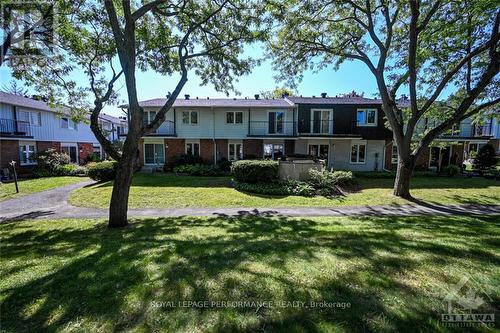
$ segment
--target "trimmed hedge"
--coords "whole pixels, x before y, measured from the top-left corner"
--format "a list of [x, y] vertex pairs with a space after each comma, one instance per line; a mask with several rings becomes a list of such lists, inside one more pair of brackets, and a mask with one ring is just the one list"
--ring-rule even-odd
[[237, 161], [232, 164], [231, 169], [235, 179], [239, 182], [248, 183], [263, 183], [276, 181], [278, 178], [278, 162], [269, 160], [240, 160], [242, 161]]
[[223, 171], [223, 170], [216, 166], [215, 167], [210, 165], [197, 164], [195, 165], [182, 165], [174, 168], [173, 171], [177, 174], [181, 173], [182, 174], [186, 174], [192, 176], [222, 176], [228, 173]]
[[99, 182], [106, 181], [110, 181], [114, 179], [116, 174], [116, 170], [118, 165], [118, 161], [102, 161], [104, 162], [90, 163], [87, 165], [88, 171], [88, 176], [92, 179]]
[[315, 189], [306, 183], [297, 181], [289, 180], [291, 181], [272, 183], [249, 183], [235, 182], [234, 185], [235, 189], [243, 192], [247, 192], [268, 195], [293, 195], [309, 197], [315, 195]]

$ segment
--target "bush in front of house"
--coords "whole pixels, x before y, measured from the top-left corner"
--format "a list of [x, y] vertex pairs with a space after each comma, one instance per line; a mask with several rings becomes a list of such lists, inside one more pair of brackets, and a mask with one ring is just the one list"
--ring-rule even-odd
[[171, 167], [174, 168], [183, 165], [190, 165], [203, 164], [203, 159], [199, 156], [192, 155], [186, 154], [185, 154], [177, 156], [173, 156], [170, 161]]
[[109, 181], [114, 179], [116, 174], [116, 170], [118, 165], [118, 161], [104, 161], [102, 162], [92, 162], [87, 165], [88, 172], [87, 173], [90, 178], [96, 181], [100, 182], [105, 181]]
[[232, 162], [226, 158], [222, 158], [218, 161], [217, 162], [217, 167], [218, 167], [223, 171], [228, 173], [232, 170], [231, 169]]
[[448, 176], [451, 177], [457, 176], [460, 172], [461, 170], [459, 166], [455, 165], [449, 165], [445, 167], [444, 167], [442, 171]]
[[308, 183], [316, 189], [329, 189], [335, 186], [342, 186], [340, 187], [356, 184], [356, 179], [351, 171], [344, 171], [340, 170], [336, 171], [331, 171], [325, 170], [321, 171], [310, 169], [308, 175], [309, 176]]
[[64, 164], [66, 165], [61, 165], [54, 170], [55, 175], [62, 176], [86, 176], [88, 171], [86, 167], [81, 166], [74, 164]]
[[241, 160], [233, 163], [231, 167], [231, 171], [236, 181], [243, 183], [261, 183], [274, 182], [278, 180], [278, 162], [270, 160]]
[[495, 148], [490, 144], [486, 144], [480, 148], [476, 155], [473, 159], [473, 167], [478, 170], [483, 171], [487, 170], [497, 165], [498, 160], [498, 156], [496, 155]]
[[243, 192], [247, 192], [266, 195], [274, 195], [278, 196], [285, 195], [294, 195], [301, 196], [310, 197], [315, 195], [315, 189], [305, 182], [290, 180], [289, 181], [277, 182], [264, 183], [260, 182], [258, 183], [254, 183], [234, 182], [234, 187], [238, 190]]
[[228, 173], [216, 166], [200, 164], [195, 165], [183, 165], [175, 167], [173, 170], [177, 175], [182, 174], [193, 176], [223, 176]]
[[35, 158], [37, 165], [36, 169], [34, 173], [35, 175], [44, 176], [49, 176], [56, 175], [56, 169], [62, 166], [70, 164], [70, 159], [69, 155], [62, 153], [58, 153], [55, 149], [51, 148], [37, 154]]

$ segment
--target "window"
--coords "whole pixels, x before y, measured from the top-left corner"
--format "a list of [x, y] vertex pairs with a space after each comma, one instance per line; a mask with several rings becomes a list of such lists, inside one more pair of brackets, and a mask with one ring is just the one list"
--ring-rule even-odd
[[200, 152], [200, 147], [199, 143], [188, 142], [187, 144], [186, 142], [186, 154], [188, 155], [199, 156]]
[[33, 126], [41, 126], [41, 113], [36, 111], [35, 111], [18, 110], [16, 116], [18, 121], [22, 121], [28, 123]]
[[229, 149], [228, 147], [229, 155], [229, 160], [233, 161], [234, 160], [238, 160], [243, 158], [243, 147], [241, 143], [229, 143]]
[[61, 152], [66, 154], [69, 155], [71, 163], [78, 163], [78, 159], [77, 148], [76, 144], [65, 144], [61, 145]]
[[182, 114], [182, 120], [183, 124], [189, 124], [194, 125], [198, 124], [198, 111], [183, 111]]
[[158, 111], [145, 111], [143, 115], [143, 124], [144, 126], [148, 125], [155, 119], [157, 112]]
[[327, 162], [326, 164], [328, 165], [328, 159], [329, 145], [327, 144], [321, 144], [317, 145], [309, 145], [309, 155], [313, 156], [319, 159], [324, 160]]
[[268, 113], [268, 133], [271, 134], [283, 134], [284, 128], [284, 112], [282, 111], [273, 112], [275, 111]]
[[357, 114], [357, 122], [358, 126], [376, 126], [377, 124], [377, 110], [375, 109], [358, 109]]
[[284, 149], [284, 145], [282, 144], [264, 144], [264, 158], [277, 159], [283, 155]]
[[351, 147], [351, 156], [350, 160], [352, 164], [360, 164], [365, 163], [366, 148], [366, 144], [353, 144]]
[[165, 163], [164, 144], [146, 143], [144, 145], [144, 152], [145, 164], [163, 164]]
[[331, 125], [330, 127], [331, 119], [331, 110], [311, 110], [312, 114], [312, 120], [311, 133], [327, 134], [330, 133]]
[[437, 169], [439, 166], [440, 155], [441, 149], [440, 147], [430, 147], [430, 153], [429, 164], [429, 168]]
[[35, 157], [36, 151], [36, 147], [34, 143], [20, 143], [19, 148], [20, 165], [25, 165], [36, 164]]
[[67, 117], [62, 117], [60, 123], [61, 128], [71, 129], [76, 130], [77, 128], [77, 126], [75, 122], [69, 118]]
[[226, 112], [226, 123], [229, 124], [242, 124], [243, 122], [243, 112]]
[[392, 146], [391, 161], [392, 164], [397, 164], [398, 162], [398, 154], [397, 147], [394, 143]]
[[101, 149], [100, 145], [95, 145], [94, 143], [93, 148], [93, 155], [97, 157], [99, 159], [101, 159]]

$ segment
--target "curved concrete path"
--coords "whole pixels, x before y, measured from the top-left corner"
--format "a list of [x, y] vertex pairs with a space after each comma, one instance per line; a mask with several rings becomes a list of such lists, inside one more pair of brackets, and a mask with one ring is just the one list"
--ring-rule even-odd
[[[423, 202], [417, 202], [412, 204], [402, 205], [380, 206], [354, 206], [320, 207], [274, 208], [175, 208], [153, 209], [129, 209], [129, 217], [164, 217], [187, 216], [288, 216], [400, 216], [458, 215], [500, 215], [500, 205], [487, 206], [483, 205], [436, 205]], [[85, 181], [23, 196], [0, 202], [0, 223], [34, 219], [89, 218], [105, 218], [109, 215], [107, 209], [101, 209], [71, 206], [67, 200], [72, 191], [93, 183], [92, 181]]]

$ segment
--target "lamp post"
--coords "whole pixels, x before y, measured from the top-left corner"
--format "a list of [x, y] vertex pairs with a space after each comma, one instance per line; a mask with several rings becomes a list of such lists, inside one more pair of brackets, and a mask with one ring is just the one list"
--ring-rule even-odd
[[16, 165], [16, 161], [11, 161], [9, 164], [12, 168], [13, 169], [14, 179], [16, 191], [16, 193], [19, 193], [18, 185], [17, 180], [17, 174], [15, 166]]

